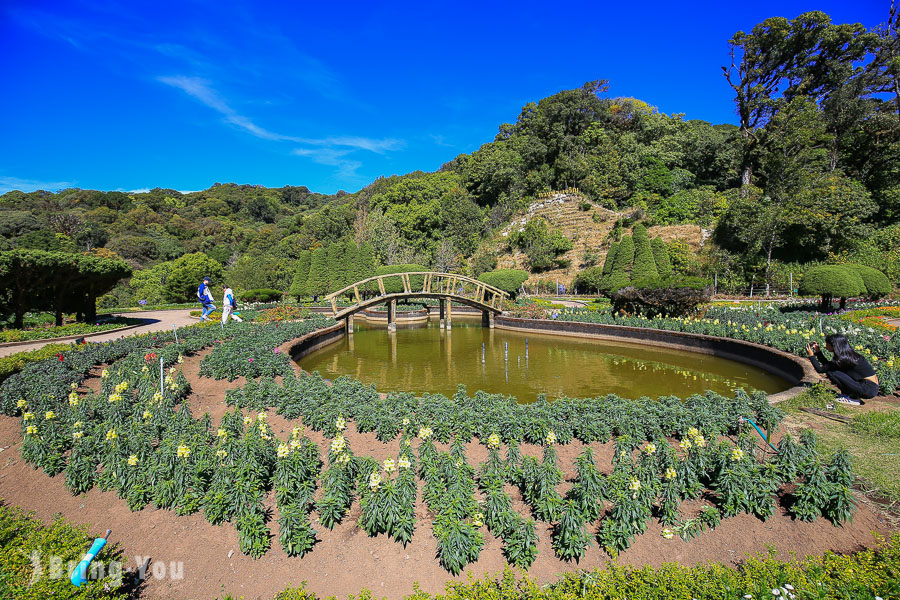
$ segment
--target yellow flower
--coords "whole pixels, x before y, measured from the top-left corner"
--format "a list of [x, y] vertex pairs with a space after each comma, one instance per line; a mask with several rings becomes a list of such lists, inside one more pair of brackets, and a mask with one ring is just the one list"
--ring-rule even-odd
[[73, 433], [73, 438], [77, 440], [82, 438], [84, 434], [83, 431], [76, 431], [74, 432]]
[[545, 443], [548, 445], [556, 444], [557, 438], [555, 434], [553, 430], [549, 431], [545, 439]]
[[665, 539], [670, 539], [673, 537], [674, 533], [671, 529], [665, 527], [662, 531], [661, 536]]
[[477, 512], [473, 515], [472, 524], [475, 527], [483, 527], [483, 522], [484, 516], [482, 512]]
[[381, 475], [376, 471], [371, 473], [369, 480], [369, 484], [368, 484], [370, 488], [373, 492], [377, 490], [382, 481]]
[[340, 416], [336, 419], [335, 424], [335, 426], [337, 430], [341, 431], [345, 429], [346, 427], [346, 423], [342, 416]]
[[428, 439], [434, 433], [430, 427], [421, 427], [418, 433], [418, 437], [424, 440]]
[[27, 407], [27, 404], [25, 400], [20, 398], [17, 402], [16, 406], [20, 409]]
[[143, 418], [147, 420], [151, 419], [153, 416], [151, 412], [147, 410], [145, 410], [142, 415]]
[[291, 431], [292, 438], [297, 438], [300, 436], [301, 432], [301, 428], [296, 426]]
[[103, 369], [101, 372], [101, 378], [104, 379], [108, 378], [109, 377], [109, 373], [107, 369]]
[[655, 453], [656, 452], [656, 448], [655, 444], [651, 443], [648, 443], [643, 449], [643, 450], [646, 454], [651, 455]]
[[115, 391], [120, 394], [124, 392], [128, 389], [128, 383], [127, 381], [123, 381], [121, 382], [115, 386]]
[[630, 483], [629, 488], [632, 491], [637, 491], [641, 488], [641, 484], [639, 480], [635, 478], [633, 478]]
[[287, 457], [290, 453], [290, 447], [283, 443], [278, 446], [277, 455], [279, 458], [283, 458]]
[[390, 458], [383, 460], [383, 468], [386, 473], [391, 473], [396, 471], [396, 464], [394, 460]]
[[690, 438], [694, 438], [700, 435], [699, 431], [696, 427], [692, 427], [688, 430], [687, 434]]
[[37, 434], [37, 429], [35, 425], [30, 425], [26, 427], [26, 434], [33, 435]]
[[178, 356], [177, 363], [179, 364], [183, 364], [184, 360], [184, 359], [183, 355], [179, 354]]
[[488, 439], [488, 448], [499, 448], [500, 444], [500, 438], [498, 434], [492, 433]]
[[398, 466], [399, 468], [404, 469], [410, 468], [411, 464], [407, 457], [406, 456], [402, 456], [398, 461]]
[[404, 418], [401, 425], [405, 427], [408, 426], [410, 422], [409, 418]]
[[734, 448], [731, 454], [731, 460], [734, 462], [738, 462], [742, 460], [744, 456], [744, 452], [739, 448]]
[[302, 444], [301, 444], [300, 440], [295, 437], [290, 441], [289, 445], [292, 450], [299, 448]]
[[267, 418], [267, 413], [265, 412], [260, 412], [257, 416], [257, 420], [260, 422], [264, 422]]
[[112, 428], [106, 432], [106, 440], [108, 441], [112, 441], [118, 438], [118, 435], [115, 428]]
[[114, 393], [109, 396], [108, 401], [110, 403], [117, 403], [121, 401], [122, 400], [122, 396], [118, 393]]
[[677, 476], [677, 472], [672, 467], [668, 467], [665, 473], [665, 479], [669, 480], [673, 479]]
[[34, 416], [33, 413], [29, 412], [25, 412], [23, 415], [23, 420], [26, 421], [33, 420]]
[[216, 451], [216, 455], [219, 459], [223, 459], [228, 456], [227, 455], [227, 451], [221, 449]]
[[156, 403], [160, 403], [162, 402], [164, 398], [161, 392], [158, 391], [154, 393], [153, 397], [153, 401]]
[[75, 382], [72, 382], [70, 385], [70, 389], [73, 390], [77, 390], [78, 386], [79, 385]]
[[144, 365], [141, 370], [144, 373], [148, 373], [149, 371], [149, 369], [147, 365]]
[[694, 444], [698, 447], [702, 448], [705, 447], [706, 443], [704, 436], [700, 435], [698, 435], [694, 440]]
[[690, 439], [686, 438], [680, 442], [680, 447], [683, 449], [690, 449], [692, 446]]
[[331, 445], [331, 450], [336, 453], [342, 452], [346, 446], [346, 442], [344, 437], [342, 435], [338, 435], [332, 440]]
[[76, 421], [73, 425], [74, 428], [79, 429], [83, 427], [83, 425], [81, 421]]
[[177, 449], [177, 456], [180, 458], [188, 458], [191, 453], [191, 449], [182, 443]]
[[51, 410], [52, 411], [46, 411], [45, 414], [45, 419], [48, 420], [52, 420], [56, 418], [55, 412]]
[[244, 418], [244, 425], [249, 425], [253, 420], [251, 416], [250, 415], [246, 415]]
[[339, 464], [345, 465], [350, 462], [350, 458], [349, 454], [343, 453], [341, 454], [340, 454], [336, 457], [335, 462]]
[[135, 454], [131, 454], [127, 460], [127, 464], [130, 466], [136, 466], [138, 462], [138, 458]]
[[74, 407], [78, 405], [79, 399], [78, 393], [74, 391], [70, 393], [68, 397], [68, 401], [69, 405]]
[[218, 438], [227, 439], [228, 431], [222, 428], [217, 429], [217, 434], [216, 434]]

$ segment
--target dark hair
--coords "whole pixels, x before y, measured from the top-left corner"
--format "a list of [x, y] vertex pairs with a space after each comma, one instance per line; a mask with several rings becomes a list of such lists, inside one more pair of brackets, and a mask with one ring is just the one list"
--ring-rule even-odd
[[831, 334], [826, 337], [826, 342], [832, 346], [833, 350], [833, 361], [839, 368], [844, 369], [853, 367], [857, 365], [861, 357], [851, 346], [846, 336], [842, 334]]

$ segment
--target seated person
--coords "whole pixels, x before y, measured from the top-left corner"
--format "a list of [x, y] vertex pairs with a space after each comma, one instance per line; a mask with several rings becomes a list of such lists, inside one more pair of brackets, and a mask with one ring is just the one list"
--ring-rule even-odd
[[831, 382], [837, 386], [842, 393], [836, 400], [843, 403], [857, 406], [861, 404], [860, 398], [870, 399], [879, 394], [879, 384], [877, 376], [871, 364], [851, 347], [847, 338], [841, 334], [833, 334], [826, 337], [826, 349], [833, 355], [832, 360], [827, 361], [816, 341], [807, 345], [807, 352], [813, 366], [817, 372], [825, 374]]

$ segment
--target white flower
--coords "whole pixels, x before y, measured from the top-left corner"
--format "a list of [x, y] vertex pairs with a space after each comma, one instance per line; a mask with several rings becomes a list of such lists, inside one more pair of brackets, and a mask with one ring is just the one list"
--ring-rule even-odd
[[277, 455], [279, 458], [283, 458], [287, 457], [290, 453], [290, 447], [283, 443], [278, 446]]
[[406, 469], [410, 467], [411, 463], [410, 462], [406, 456], [402, 456], [398, 461], [398, 467], [402, 469]]
[[377, 490], [379, 486], [382, 481], [381, 475], [376, 471], [371, 473], [369, 480], [369, 484], [368, 484], [370, 488], [373, 492]]
[[500, 444], [500, 438], [498, 434], [492, 433], [488, 439], [488, 448], [499, 448]]
[[135, 454], [131, 454], [127, 460], [127, 464], [130, 466], [136, 466], [138, 462], [138, 458]]
[[383, 468], [386, 473], [393, 473], [396, 469], [396, 465], [394, 460], [390, 458], [383, 460]]
[[188, 458], [191, 453], [191, 449], [182, 443], [177, 449], [177, 456], [180, 458]]
[[742, 460], [744, 456], [744, 452], [739, 448], [734, 448], [731, 454], [731, 460], [734, 462], [738, 462]]
[[418, 433], [418, 437], [424, 440], [428, 439], [434, 433], [430, 427], [421, 427]]
[[550, 430], [547, 435], [545, 439], [546, 444], [548, 445], [552, 445], [556, 443], [557, 442], [557, 438], [555, 432], [552, 430]]
[[665, 527], [662, 531], [661, 536], [665, 538], [666, 539], [670, 539], [673, 537], [674, 533], [671, 529]]
[[346, 427], [346, 423], [342, 416], [340, 416], [336, 419], [335, 424], [335, 428], [340, 431], [344, 430]]
[[655, 444], [651, 443], [648, 443], [643, 449], [643, 450], [646, 454], [651, 455], [655, 453], [656, 452], [656, 448]]
[[639, 480], [635, 478], [633, 478], [630, 483], [629, 488], [632, 491], [637, 491], [641, 488], [641, 484]]
[[331, 443], [331, 450], [336, 453], [339, 453], [343, 451], [346, 445], [345, 438], [341, 435], [339, 435], [333, 439]]

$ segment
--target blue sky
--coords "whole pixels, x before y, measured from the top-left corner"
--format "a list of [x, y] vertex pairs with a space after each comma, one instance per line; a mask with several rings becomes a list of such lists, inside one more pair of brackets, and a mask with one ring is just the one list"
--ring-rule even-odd
[[0, 192], [71, 187], [125, 191], [158, 187], [197, 191], [218, 182], [308, 186], [313, 192], [355, 191], [380, 176], [432, 169], [493, 139], [500, 123], [514, 121], [524, 104], [601, 77], [611, 81], [610, 95], [637, 97], [665, 111], [716, 123], [735, 122], [731, 91], [721, 75], [730, 36], [771, 16], [793, 17], [808, 10], [824, 10], [837, 22], [860, 22], [871, 28], [887, 19], [889, 0], [798, 2], [526, 2], [316, 2], [84, 1], [0, 0], [0, 74], [5, 88], [0, 97]]

